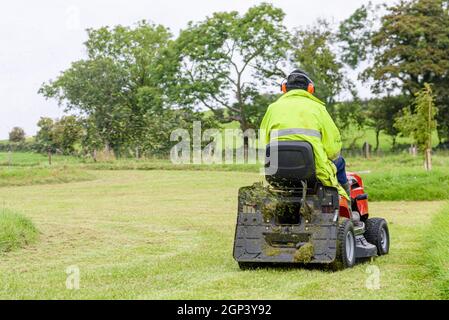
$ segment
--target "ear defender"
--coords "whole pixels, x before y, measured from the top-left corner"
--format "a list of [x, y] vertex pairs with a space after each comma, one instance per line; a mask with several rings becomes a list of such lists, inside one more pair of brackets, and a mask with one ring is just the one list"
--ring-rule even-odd
[[[313, 83], [311, 79], [306, 75], [302, 73], [295, 73], [294, 75], [302, 76], [303, 77], [307, 79], [309, 83], [308, 82], [307, 88], [307, 92], [311, 93], [309, 94], [314, 94], [315, 92], [315, 88]], [[287, 93], [288, 90], [287, 89], [288, 79], [284, 79], [280, 86], [280, 88], [283, 93]], [[294, 74], [292, 73], [289, 77]], [[297, 87], [292, 87], [295, 88]]]
[[287, 86], [286, 82], [285, 82], [281, 84], [281, 91], [284, 93], [288, 92], [287, 91]]
[[309, 83], [307, 89], [307, 90], [310, 94], [314, 94], [315, 90], [313, 83]]

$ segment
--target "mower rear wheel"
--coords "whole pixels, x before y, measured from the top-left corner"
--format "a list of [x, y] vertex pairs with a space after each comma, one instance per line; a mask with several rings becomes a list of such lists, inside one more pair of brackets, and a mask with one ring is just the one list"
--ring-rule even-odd
[[377, 252], [379, 256], [382, 255], [388, 254], [389, 250], [390, 243], [390, 239], [388, 227], [386, 220], [379, 218], [371, 218], [366, 221], [365, 226], [366, 230], [364, 235], [367, 241], [377, 247]]
[[344, 219], [340, 221], [338, 229], [337, 239], [336, 258], [332, 266], [335, 269], [341, 269], [353, 267], [356, 261], [356, 257], [355, 253], [356, 247], [356, 242], [354, 232], [354, 227], [352, 222], [348, 219], [344, 218]]

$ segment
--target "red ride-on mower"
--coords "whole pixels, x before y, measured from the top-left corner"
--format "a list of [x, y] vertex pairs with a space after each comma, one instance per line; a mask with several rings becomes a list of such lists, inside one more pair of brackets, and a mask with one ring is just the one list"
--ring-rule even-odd
[[345, 198], [340, 198], [336, 188], [323, 186], [316, 178], [313, 150], [309, 143], [300, 141], [279, 141], [267, 145], [265, 169], [265, 177], [270, 186], [265, 187], [260, 183], [256, 183], [252, 186], [239, 188], [238, 213], [233, 255], [241, 268], [248, 268], [267, 263], [313, 263], [330, 264], [335, 268], [343, 268], [352, 267], [358, 258], [365, 258], [388, 254], [390, 242], [387, 222], [380, 218], [369, 218], [367, 194], [365, 194], [362, 179], [355, 173], [347, 173], [351, 186], [350, 204]]

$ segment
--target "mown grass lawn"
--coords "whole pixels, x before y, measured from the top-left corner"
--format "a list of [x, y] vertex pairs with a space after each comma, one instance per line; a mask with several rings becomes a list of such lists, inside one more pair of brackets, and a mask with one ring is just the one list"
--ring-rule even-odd
[[[177, 171], [95, 171], [96, 180], [63, 184], [0, 188], [0, 202], [2, 207], [13, 208], [32, 219], [40, 233], [38, 242], [19, 250], [0, 255], [0, 298], [97, 298], [164, 299], [173, 298], [196, 299], [307, 299], [366, 299], [442, 298], [440, 288], [434, 285], [432, 271], [425, 263], [425, 245], [424, 232], [429, 226], [434, 214], [441, 210], [443, 202], [374, 202], [370, 204], [372, 215], [385, 217], [390, 223], [392, 241], [391, 254], [348, 270], [332, 272], [314, 268], [281, 269], [277, 268], [241, 271], [232, 257], [232, 249], [238, 188], [260, 179], [259, 174], [241, 172]], [[80, 290], [66, 289], [67, 268], [73, 266], [80, 267]], [[373, 269], [380, 271], [380, 290], [369, 290], [365, 284]]]

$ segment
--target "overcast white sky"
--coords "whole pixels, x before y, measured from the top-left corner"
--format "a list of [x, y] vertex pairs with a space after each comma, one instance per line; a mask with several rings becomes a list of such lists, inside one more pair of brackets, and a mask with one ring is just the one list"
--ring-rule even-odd
[[[16, 125], [24, 128], [28, 136], [36, 134], [36, 123], [41, 116], [59, 117], [63, 113], [54, 101], [47, 101], [36, 92], [43, 82], [54, 78], [72, 62], [84, 57], [83, 43], [86, 39], [86, 28], [120, 24], [130, 25], [139, 20], [146, 19], [169, 27], [175, 34], [191, 20], [201, 20], [212, 12], [235, 10], [243, 12], [252, 6], [263, 1], [254, 0], [194, 0], [190, 1], [174, 0], [165, 1], [155, 0], [140, 1], [136, 0], [74, 0], [70, 1], [50, 0], [31, 1], [19, 0], [11, 0], [0, 3], [0, 139], [6, 139], [11, 128]], [[347, 17], [357, 8], [369, 0], [273, 0], [269, 2], [283, 9], [287, 14], [285, 22], [288, 28], [292, 28], [313, 23], [318, 18], [328, 18], [337, 22]], [[393, 3], [395, 0], [374, 0], [373, 3]]]

